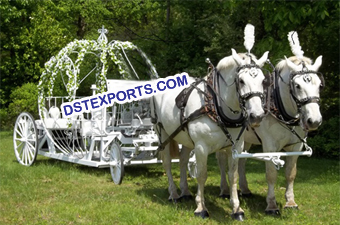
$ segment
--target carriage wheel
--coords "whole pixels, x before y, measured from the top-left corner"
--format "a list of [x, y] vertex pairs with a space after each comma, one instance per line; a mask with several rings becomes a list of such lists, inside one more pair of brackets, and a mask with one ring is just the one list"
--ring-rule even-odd
[[111, 146], [110, 157], [110, 170], [113, 181], [116, 184], [121, 184], [124, 174], [124, 160], [120, 145], [118, 143], [114, 142], [113, 142]]
[[18, 116], [15, 124], [13, 138], [15, 155], [19, 163], [26, 166], [30, 166], [34, 163], [37, 156], [38, 150], [38, 135], [36, 125], [34, 120], [31, 114], [24, 112]]
[[191, 157], [190, 158], [188, 164], [188, 169], [190, 177], [195, 178], [197, 177], [197, 171], [196, 158], [193, 150], [190, 154]]

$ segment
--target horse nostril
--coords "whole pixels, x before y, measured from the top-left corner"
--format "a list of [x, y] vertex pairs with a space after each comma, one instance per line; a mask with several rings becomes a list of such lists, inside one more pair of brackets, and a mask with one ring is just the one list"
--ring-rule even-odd
[[312, 119], [310, 117], [307, 121], [307, 122], [309, 125], [313, 124]]
[[253, 113], [252, 112], [249, 116], [250, 121], [254, 123], [260, 123], [264, 116], [265, 115], [257, 115]]
[[321, 125], [322, 121], [322, 119], [320, 120], [313, 121], [310, 117], [308, 120], [307, 118], [307, 123], [309, 127], [314, 128], [316, 128]]
[[255, 117], [254, 113], [251, 113], [250, 115], [250, 119], [254, 119]]

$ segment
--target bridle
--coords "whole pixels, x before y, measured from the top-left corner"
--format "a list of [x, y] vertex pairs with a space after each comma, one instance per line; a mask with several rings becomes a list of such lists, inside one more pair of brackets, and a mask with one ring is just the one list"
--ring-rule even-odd
[[[251, 59], [251, 63], [237, 67], [236, 71], [236, 75], [233, 83], [229, 84], [228, 84], [218, 70], [213, 66], [211, 62], [207, 58], [207, 63], [210, 63], [209, 67], [214, 71], [215, 69], [216, 78], [212, 80], [214, 80], [213, 85], [217, 92], [218, 93], [220, 88], [219, 81], [221, 79], [226, 87], [229, 87], [235, 84], [237, 94], [240, 105], [240, 107], [242, 110], [245, 117], [247, 117], [246, 111], [244, 110], [245, 108], [246, 101], [253, 97], [260, 97], [262, 105], [263, 107], [265, 103], [265, 97], [263, 93], [258, 91], [253, 91], [243, 94], [240, 93], [240, 87], [241, 83], [239, 78], [241, 73], [243, 69], [249, 69], [250, 76], [254, 78], [258, 75], [258, 73], [257, 69], [263, 70], [252, 60]], [[231, 109], [228, 105], [228, 108], [234, 113], [239, 113], [237, 112], [239, 111]], [[223, 101], [220, 97], [219, 95], [219, 99]]]
[[307, 74], [315, 74], [320, 78], [321, 82], [321, 86], [323, 89], [324, 85], [324, 78], [322, 74], [322, 73], [316, 71], [308, 70], [308, 68], [306, 66], [304, 61], [302, 61], [302, 63], [303, 67], [301, 71], [296, 71], [291, 73], [290, 76], [289, 84], [283, 81], [282, 77], [280, 75], [280, 79], [286, 84], [289, 85], [290, 89], [290, 94], [292, 98], [296, 104], [297, 105], [298, 113], [302, 112], [301, 111], [302, 106], [306, 105], [310, 103], [318, 103], [316, 104], [320, 105], [320, 97], [318, 96], [309, 96], [305, 98], [300, 99], [296, 97], [294, 86], [294, 77], [298, 75], [305, 75], [304, 79], [306, 82], [310, 82], [311, 77]]
[[245, 69], [249, 69], [250, 71], [249, 70], [250, 75], [254, 78], [256, 77], [258, 73], [257, 69], [261, 69], [260, 70], [262, 69], [252, 61], [254, 60], [251, 60], [251, 63], [238, 67], [236, 71], [237, 73], [236, 77], [235, 75], [236, 90], [238, 94], [240, 102], [241, 102], [243, 107], [245, 107], [245, 105], [246, 101], [253, 97], [260, 97], [262, 105], [264, 105], [264, 94], [261, 92], [257, 91], [253, 91], [246, 93], [242, 95], [240, 92], [240, 78], [239, 78], [242, 70]]

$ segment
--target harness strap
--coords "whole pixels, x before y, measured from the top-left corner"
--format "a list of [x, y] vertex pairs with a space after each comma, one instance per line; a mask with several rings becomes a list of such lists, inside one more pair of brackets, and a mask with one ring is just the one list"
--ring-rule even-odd
[[203, 106], [199, 109], [198, 109], [191, 114], [190, 113], [189, 117], [185, 118], [181, 124], [166, 140], [160, 144], [157, 150], [160, 151], [164, 150], [165, 146], [180, 132], [186, 127], [189, 122], [193, 120], [201, 117], [207, 113], [205, 106]]
[[254, 133], [256, 137], [262, 146], [262, 141], [257, 133], [253, 127], [251, 127], [251, 128]]
[[[202, 79], [198, 79], [187, 88], [183, 89], [175, 99], [176, 105], [180, 110], [180, 123], [183, 124], [184, 118], [184, 110], [186, 106], [191, 93], [192, 93], [193, 90], [196, 89], [202, 93], [205, 93], [197, 87], [202, 81], [205, 81]], [[184, 127], [182, 127], [182, 130], [184, 130]]]

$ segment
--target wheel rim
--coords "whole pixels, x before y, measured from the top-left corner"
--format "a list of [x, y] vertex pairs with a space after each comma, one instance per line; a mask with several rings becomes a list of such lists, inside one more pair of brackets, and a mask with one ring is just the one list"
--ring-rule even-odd
[[21, 113], [18, 117], [15, 124], [13, 137], [14, 147], [14, 151], [17, 159], [20, 164], [27, 166], [29, 166], [33, 164], [36, 158], [37, 154], [38, 137], [37, 133], [37, 129], [35, 123], [32, 116], [28, 113]]
[[112, 143], [110, 154], [110, 170], [112, 178], [115, 184], [121, 184], [123, 177], [124, 172], [123, 157], [120, 146], [116, 143]]

